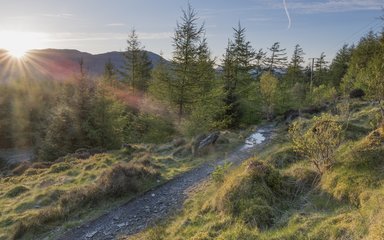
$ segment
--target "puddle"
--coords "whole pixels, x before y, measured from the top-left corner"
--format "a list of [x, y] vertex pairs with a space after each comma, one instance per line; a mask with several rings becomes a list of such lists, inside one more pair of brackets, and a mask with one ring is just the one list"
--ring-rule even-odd
[[262, 134], [266, 132], [265, 131], [266, 130], [262, 129], [259, 130], [248, 137], [245, 141], [245, 145], [241, 148], [242, 150], [251, 148], [255, 146], [256, 145], [260, 144], [265, 140], [265, 136]]

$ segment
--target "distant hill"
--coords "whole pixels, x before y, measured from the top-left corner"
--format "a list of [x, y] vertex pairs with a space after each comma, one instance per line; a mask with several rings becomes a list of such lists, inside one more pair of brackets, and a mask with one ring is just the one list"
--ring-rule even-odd
[[[12, 57], [4, 50], [0, 50], [0, 81], [7, 81], [11, 79], [27, 77], [37, 79], [47, 79], [64, 80], [70, 78], [74, 78], [79, 72], [79, 63], [80, 59], [83, 59], [85, 69], [90, 76], [94, 77], [102, 75], [104, 71], [105, 62], [111, 61], [117, 69], [122, 69], [124, 62], [123, 52], [111, 52], [100, 54], [92, 54], [85, 52], [81, 52], [77, 50], [59, 49], [30, 50], [22, 59], [16, 59]], [[161, 56], [151, 52], [147, 51], [148, 56], [154, 67], [159, 63]]]

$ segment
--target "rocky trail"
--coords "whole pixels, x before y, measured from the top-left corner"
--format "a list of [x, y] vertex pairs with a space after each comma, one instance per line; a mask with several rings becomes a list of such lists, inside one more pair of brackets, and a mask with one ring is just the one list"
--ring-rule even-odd
[[5, 160], [7, 164], [15, 164], [19, 162], [25, 161], [29, 161], [34, 157], [32, 149], [0, 149], [0, 158], [4, 159]]
[[224, 159], [219, 159], [214, 162], [206, 163], [194, 169], [179, 176], [164, 184], [137, 197], [123, 205], [98, 218], [83, 225], [68, 231], [61, 236], [56, 238], [60, 240], [71, 240], [75, 239], [82, 240], [94, 239], [97, 240], [114, 239], [120, 235], [131, 235], [140, 232], [152, 224], [168, 216], [172, 213], [182, 208], [184, 202], [188, 196], [188, 193], [198, 186], [202, 182], [207, 179], [214, 170], [216, 166], [229, 162], [236, 166], [251, 156], [269, 140], [272, 134], [274, 129], [272, 125], [268, 125], [260, 128], [246, 139], [245, 143]]

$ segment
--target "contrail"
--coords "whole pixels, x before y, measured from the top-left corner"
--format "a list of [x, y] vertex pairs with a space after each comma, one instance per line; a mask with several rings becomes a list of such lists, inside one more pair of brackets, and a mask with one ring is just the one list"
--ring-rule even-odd
[[288, 29], [292, 28], [291, 27], [291, 18], [287, 7], [286, 0], [283, 0], [283, 3], [284, 7], [288, 20]]

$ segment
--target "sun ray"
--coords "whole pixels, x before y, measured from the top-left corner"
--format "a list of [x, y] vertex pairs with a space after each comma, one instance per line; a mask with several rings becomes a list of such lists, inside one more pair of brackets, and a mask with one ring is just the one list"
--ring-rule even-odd
[[21, 59], [29, 50], [36, 48], [40, 48], [44, 35], [43, 33], [30, 32], [6, 31], [0, 31], [0, 47], [6, 50], [10, 56]]

